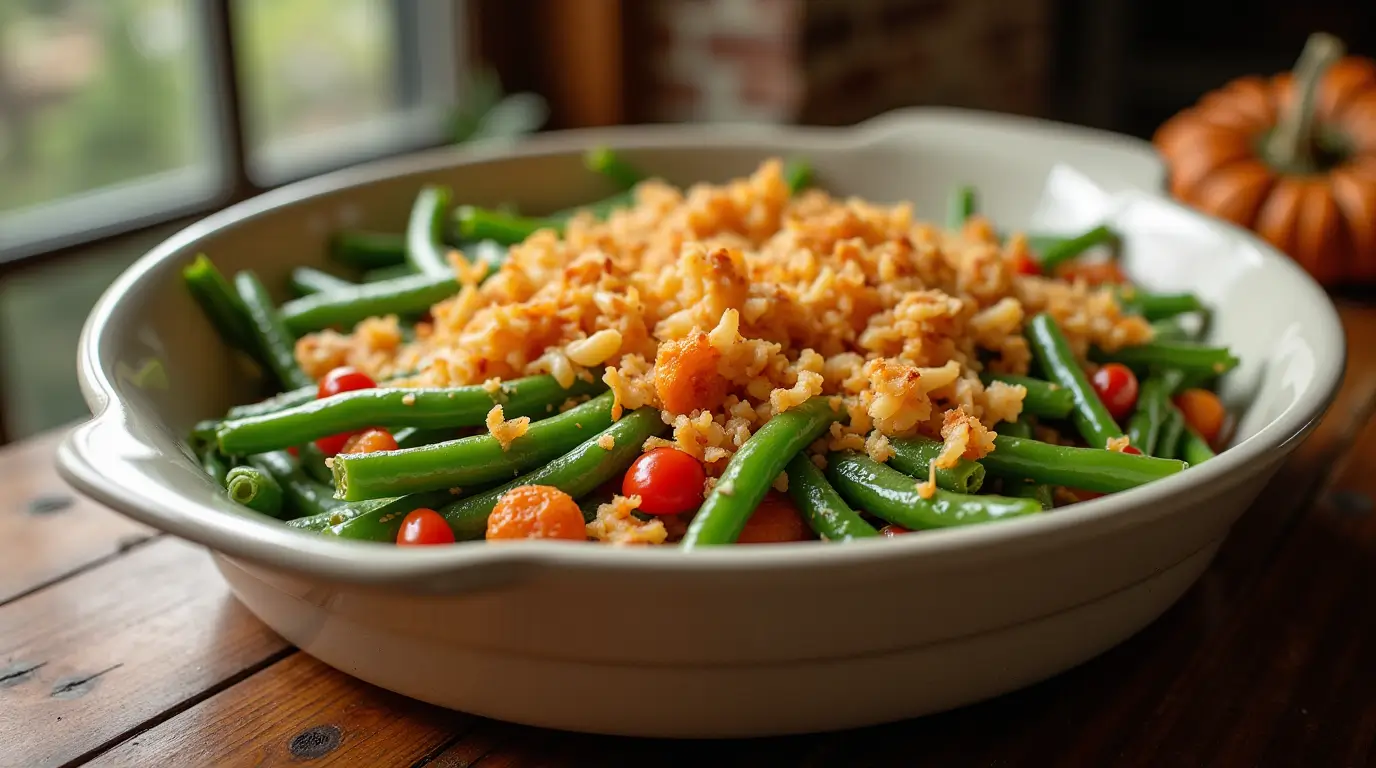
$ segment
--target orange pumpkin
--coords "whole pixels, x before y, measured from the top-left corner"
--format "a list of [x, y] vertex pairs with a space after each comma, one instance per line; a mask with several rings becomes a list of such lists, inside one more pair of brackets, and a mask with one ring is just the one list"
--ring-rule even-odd
[[1376, 61], [1343, 55], [1342, 43], [1322, 32], [1311, 36], [1293, 72], [1269, 78], [1244, 77], [1204, 96], [1198, 103], [1163, 124], [1152, 140], [1168, 165], [1170, 193], [1201, 211], [1247, 227], [1289, 254], [1323, 284], [1376, 280]]

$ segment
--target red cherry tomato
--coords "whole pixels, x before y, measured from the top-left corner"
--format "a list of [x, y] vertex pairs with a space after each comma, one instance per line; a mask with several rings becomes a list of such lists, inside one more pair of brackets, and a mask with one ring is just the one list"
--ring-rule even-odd
[[1101, 367], [1092, 378], [1092, 386], [1112, 417], [1117, 420], [1122, 420], [1132, 413], [1138, 397], [1138, 381], [1130, 369], [1120, 363], [1108, 363]]
[[441, 515], [429, 508], [418, 508], [407, 515], [398, 532], [396, 542], [398, 546], [412, 546], [450, 544], [455, 542], [453, 531]]
[[288, 453], [292, 456], [299, 458], [299, 451], [296, 446], [292, 446], [287, 448]]
[[1134, 446], [1128, 445], [1123, 449], [1123, 453], [1131, 454], [1136, 455], [1142, 455], [1142, 451]]
[[320, 438], [313, 442], [324, 456], [331, 457], [343, 452], [349, 440], [359, 432], [347, 432]]
[[318, 398], [326, 398], [344, 392], [367, 389], [376, 388], [376, 383], [371, 377], [348, 366], [341, 366], [331, 370], [320, 380], [318, 388]]
[[880, 529], [879, 533], [883, 536], [888, 537], [892, 537], [912, 532], [910, 530], [897, 525], [889, 524]]
[[1042, 274], [1041, 268], [1038, 262], [1032, 257], [1026, 253], [1018, 253], [1011, 259], [1010, 264], [1011, 269], [1017, 274], [1029, 276], [1037, 276]]
[[622, 496], [640, 495], [642, 501], [638, 511], [654, 515], [669, 515], [694, 510], [702, 503], [706, 473], [700, 462], [686, 453], [673, 448], [664, 447], [654, 449], [638, 457], [624, 476], [622, 484]]
[[364, 431], [348, 438], [340, 452], [345, 454], [366, 453], [381, 451], [397, 450], [398, 446], [394, 438], [387, 430], [379, 428], [372, 428]]

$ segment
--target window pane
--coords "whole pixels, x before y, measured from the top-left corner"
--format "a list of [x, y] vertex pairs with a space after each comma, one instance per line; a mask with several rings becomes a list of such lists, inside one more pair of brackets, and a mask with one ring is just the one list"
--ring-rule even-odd
[[[415, 45], [410, 45], [420, 23], [431, 23], [435, 8], [448, 12], [452, 4], [437, 0], [422, 3], [405, 0], [235, 0], [236, 45], [251, 170], [260, 182], [270, 183], [298, 171], [339, 164], [358, 157], [394, 151], [415, 140], [415, 126], [405, 124], [426, 101]], [[425, 132], [434, 139], [442, 122], [431, 116]]]
[[189, 0], [0, 0], [0, 180], [0, 214], [46, 203], [117, 184], [192, 167], [205, 155], [203, 123], [196, 92], [202, 66], [192, 58], [192, 23]]

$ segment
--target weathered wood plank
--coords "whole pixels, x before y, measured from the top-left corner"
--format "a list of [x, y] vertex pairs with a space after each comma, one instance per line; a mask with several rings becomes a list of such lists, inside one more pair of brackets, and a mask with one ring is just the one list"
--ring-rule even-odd
[[203, 550], [168, 537], [1, 607], [0, 611], [0, 693], [0, 764], [23, 766], [61, 765], [104, 747], [134, 729], [178, 709], [276, 658], [288, 646], [235, 601]]
[[0, 449], [0, 473], [7, 491], [0, 503], [0, 598], [1, 604], [144, 542], [154, 535], [154, 531], [77, 494], [58, 477], [53, 462], [54, 451], [66, 430], [58, 430], [19, 444]]
[[305, 654], [299, 652], [248, 679], [209, 698], [144, 733], [139, 733], [92, 761], [96, 766], [279, 766], [309, 761], [312, 766], [340, 765], [409, 766], [462, 733], [476, 718], [423, 704], [377, 688], [333, 670]]

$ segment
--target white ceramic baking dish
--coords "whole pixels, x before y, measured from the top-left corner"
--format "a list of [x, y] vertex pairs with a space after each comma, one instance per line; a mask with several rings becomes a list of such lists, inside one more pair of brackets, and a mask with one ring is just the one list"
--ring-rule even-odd
[[[1320, 288], [1286, 259], [1239, 229], [1195, 215], [1157, 196], [1163, 172], [1149, 146], [1128, 138], [1043, 122], [958, 111], [900, 111], [850, 129], [657, 127], [546, 135], [515, 147], [436, 151], [310, 179], [241, 204], [195, 224], [152, 251], [114, 283], [91, 314], [80, 344], [80, 376], [94, 419], [74, 431], [59, 451], [60, 468], [76, 488], [140, 521], [206, 546], [239, 599], [283, 636], [328, 664], [383, 687], [447, 707], [528, 724], [602, 733], [697, 737], [776, 734], [850, 727], [915, 716], [1005, 692], [1073, 666], [1133, 634], [1171, 605], [1205, 568], [1231, 525], [1325, 410], [1342, 375], [1344, 342], [1336, 312]], [[1245, 408], [1233, 447], [1212, 461], [1147, 487], [1033, 518], [849, 545], [800, 544], [684, 552], [544, 542], [409, 549], [320, 538], [242, 513], [199, 470], [183, 439], [193, 422], [247, 398], [252, 382], [228, 354], [179, 283], [179, 268], [203, 251], [227, 271], [250, 267], [277, 285], [293, 266], [322, 262], [329, 233], [343, 227], [400, 228], [420, 183], [447, 182], [467, 201], [490, 205], [512, 199], [535, 211], [596, 199], [611, 191], [580, 166], [579, 152], [594, 143], [609, 144], [670, 182], [718, 181], [748, 172], [767, 155], [806, 155], [826, 188], [883, 201], [914, 200], [921, 216], [939, 219], [952, 184], [976, 184], [983, 209], [1002, 225], [1077, 226], [1106, 217], [1127, 234], [1127, 270], [1149, 288], [1193, 290], [1217, 309], [1211, 332], [1244, 360], [1224, 385], [1225, 399]]]

